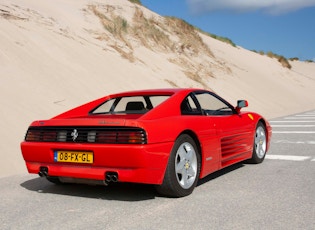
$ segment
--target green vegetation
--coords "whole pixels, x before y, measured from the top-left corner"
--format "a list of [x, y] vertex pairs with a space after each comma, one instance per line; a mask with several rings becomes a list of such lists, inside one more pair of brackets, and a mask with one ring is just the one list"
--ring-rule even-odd
[[106, 30], [107, 30], [115, 36], [118, 37], [123, 37], [123, 34], [128, 32], [128, 25], [127, 21], [123, 18], [119, 16], [113, 16], [112, 20], [108, 18], [95, 7], [97, 6], [90, 6], [89, 8], [91, 9], [96, 16], [98, 16], [102, 24]]
[[281, 55], [275, 54], [273, 52], [269, 51], [268, 53], [267, 51], [267, 56], [271, 58], [275, 58], [281, 63], [283, 67], [290, 69], [292, 68], [292, 67], [288, 61], [285, 57]]
[[127, 29], [128, 25], [126, 20], [123, 18], [119, 16], [115, 16], [117, 17], [114, 17], [112, 22], [107, 24], [106, 26], [104, 23], [104, 27], [110, 32], [114, 35], [119, 35], [120, 37], [123, 33], [127, 33]]
[[[115, 14], [115, 6], [107, 5], [101, 7], [93, 5], [89, 5], [89, 10], [97, 16], [105, 31], [98, 35], [97, 39], [106, 41], [108, 45], [119, 53], [123, 58], [133, 62], [138, 61], [134, 53], [136, 47], [143, 46], [153, 51], [171, 53], [176, 56], [168, 58], [169, 62], [173, 63], [180, 66], [184, 74], [193, 81], [207, 88], [207, 85], [204, 80], [213, 76], [211, 69], [212, 64], [206, 61], [208, 57], [214, 57], [208, 45], [202, 39], [198, 30], [193, 26], [181, 19], [174, 17], [165, 17], [163, 18], [152, 16], [148, 19], [141, 8], [136, 6], [132, 20], [127, 22], [121, 15]], [[176, 82], [168, 81], [169, 84], [176, 87]], [[197, 64], [192, 60], [197, 57]], [[199, 60], [200, 56], [205, 58]]]
[[195, 30], [201, 33], [211, 37], [213, 38], [221, 41], [231, 45], [234, 47], [236, 47], [236, 44], [230, 39], [226, 37], [222, 37], [217, 35], [206, 32], [199, 28], [195, 26], [194, 26], [182, 19], [170, 16], [166, 16], [165, 18], [171, 20], [178, 21], [179, 23], [180, 28], [184, 30], [182, 31], [186, 31], [191, 33], [193, 30], [195, 34]]
[[290, 69], [292, 68], [292, 67], [288, 61], [284, 56], [278, 56], [277, 58], [280, 63], [281, 63], [283, 67]]
[[234, 47], [236, 47], [236, 44], [230, 39], [226, 37], [219, 36], [208, 32], [206, 32], [197, 27], [194, 27], [196, 30], [204, 34], [220, 41], [224, 42], [233, 46]]
[[129, 0], [130, 2], [135, 3], [139, 5], [142, 5], [141, 0]]
[[210, 56], [214, 56], [213, 55], [208, 46], [204, 43], [202, 39], [197, 32], [196, 28], [184, 20], [179, 18], [166, 16], [168, 17], [165, 17], [166, 21], [166, 24], [171, 31], [173, 33], [177, 35], [179, 39], [180, 45], [180, 52], [183, 52], [188, 51], [193, 54], [196, 55], [200, 52], [204, 52]]
[[[294, 58], [289, 58], [290, 61], [297, 61], [300, 59], [297, 57], [292, 57]], [[305, 62], [312, 63], [315, 61], [313, 60], [307, 59], [309, 60], [305, 60]]]
[[289, 58], [290, 61], [298, 61], [300, 59], [297, 57], [293, 57], [295, 58]]
[[[118, 15], [113, 15], [107, 17], [96, 8], [96, 6], [88, 6], [96, 16], [98, 16], [104, 28], [117, 38], [118, 38], [128, 47], [130, 52], [127, 52], [118, 47], [114, 48], [130, 60], [134, 60], [133, 53], [133, 48], [128, 39], [129, 35], [136, 38], [146, 47], [151, 49], [168, 50], [175, 51], [180, 54], [183, 54], [187, 56], [195, 56], [204, 51], [208, 56], [213, 56], [212, 52], [199, 35], [198, 32], [202, 33], [213, 38], [236, 47], [236, 44], [231, 39], [206, 32], [190, 24], [184, 20], [179, 18], [166, 16], [165, 19], [165, 24], [158, 21], [153, 18], [147, 19], [141, 10], [137, 6], [134, 14], [133, 21], [134, 25], [131, 27], [125, 19]], [[261, 55], [265, 55], [271, 58], [275, 58], [280, 62], [283, 67], [290, 69], [292, 68], [287, 58], [281, 55], [276, 54], [270, 51], [268, 52], [251, 50]], [[169, 36], [173, 34], [178, 38], [177, 42], [172, 41]], [[128, 0], [131, 2], [137, 4], [142, 5], [141, 0]], [[295, 61], [300, 60], [296, 57], [288, 59], [291, 61]], [[192, 78], [196, 81], [201, 80], [195, 76]], [[313, 62], [313, 60], [306, 60], [306, 62]], [[188, 75], [192, 75], [190, 72]]]
[[172, 49], [172, 42], [167, 34], [162, 31], [159, 27], [158, 22], [156, 22], [153, 18], [149, 19], [146, 18], [143, 13], [139, 8], [136, 8], [133, 18], [134, 25], [132, 29], [133, 33], [134, 36], [146, 47], [151, 49], [155, 47], [156, 48], [162, 48], [163, 50]]
[[234, 47], [236, 47], [236, 44], [230, 39], [226, 37], [216, 36], [218, 35], [212, 34], [209, 33], [209, 34], [211, 37], [226, 43], [232, 45]]
[[[286, 68], [291, 69], [292, 67], [289, 62], [285, 57], [281, 55], [275, 54], [274, 53], [270, 51], [266, 53], [263, 51], [261, 51], [257, 52], [256, 50], [252, 50], [252, 52], [259, 53], [261, 55], [266, 55], [271, 58], [275, 58], [280, 62], [282, 66]], [[294, 60], [298, 59], [296, 58], [292, 59]], [[292, 61], [291, 58], [290, 60]]]

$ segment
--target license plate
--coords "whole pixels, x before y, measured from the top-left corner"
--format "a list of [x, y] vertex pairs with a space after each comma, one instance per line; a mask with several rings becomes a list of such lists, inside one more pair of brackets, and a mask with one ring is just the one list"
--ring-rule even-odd
[[79, 163], [93, 163], [93, 152], [72, 151], [71, 151], [55, 151], [54, 154], [54, 161], [57, 162], [62, 162]]

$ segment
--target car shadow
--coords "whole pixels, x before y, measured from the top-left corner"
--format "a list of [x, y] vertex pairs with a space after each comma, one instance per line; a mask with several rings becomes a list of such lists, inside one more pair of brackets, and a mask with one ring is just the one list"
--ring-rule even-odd
[[244, 167], [244, 163], [240, 162], [242, 163], [237, 163], [233, 165], [227, 167], [213, 173], [201, 179], [200, 178], [197, 184], [197, 187], [203, 185], [203, 184], [220, 177], [224, 175], [240, 168]]
[[152, 185], [129, 183], [113, 183], [106, 186], [97, 185], [75, 184], [55, 184], [50, 182], [46, 180], [46, 178], [39, 177], [24, 182], [19, 185], [28, 190], [40, 193], [56, 194], [61, 195], [74, 196], [88, 198], [108, 200], [131, 201], [141, 201], [145, 200], [154, 199], [158, 195]]
[[[54, 184], [42, 177], [38, 177], [24, 182], [20, 184], [23, 188], [31, 191], [41, 193], [53, 194], [69, 196], [73, 196], [96, 199], [107, 200], [130, 201], [140, 201], [154, 199], [157, 197], [161, 197], [156, 191], [153, 185], [142, 184], [128, 183], [112, 183], [107, 186], [94, 185], [76, 184], [59, 184], [61, 185]], [[244, 167], [244, 164], [238, 163], [213, 173], [198, 181], [197, 186], [201, 186], [206, 183], [210, 181], [218, 178], [224, 175], [240, 168]]]

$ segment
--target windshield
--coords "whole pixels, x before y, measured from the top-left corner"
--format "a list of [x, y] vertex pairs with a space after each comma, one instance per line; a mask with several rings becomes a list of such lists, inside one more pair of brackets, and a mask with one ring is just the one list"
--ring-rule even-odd
[[152, 109], [170, 97], [169, 95], [154, 95], [150, 96], [147, 95], [143, 96], [137, 96], [121, 97], [113, 98], [109, 100], [108, 100], [93, 110], [92, 110], [90, 114], [122, 114], [120, 113], [127, 114], [143, 114]]

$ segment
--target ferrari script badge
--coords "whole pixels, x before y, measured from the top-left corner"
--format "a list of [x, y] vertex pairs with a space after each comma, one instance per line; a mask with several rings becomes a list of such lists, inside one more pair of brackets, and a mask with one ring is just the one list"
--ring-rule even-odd
[[71, 134], [72, 140], [75, 141], [77, 139], [78, 135], [79, 135], [77, 130], [75, 128]]

